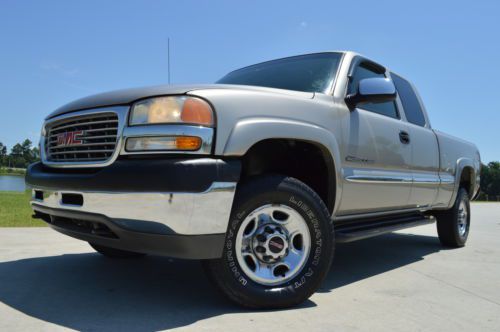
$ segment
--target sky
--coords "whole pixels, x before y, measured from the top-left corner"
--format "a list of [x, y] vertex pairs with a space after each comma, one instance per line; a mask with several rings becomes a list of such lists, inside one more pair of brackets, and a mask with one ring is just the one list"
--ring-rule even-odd
[[236, 1], [65, 1], [22, 1], [0, 0], [0, 141], [9, 146], [28, 138], [37, 143], [42, 122], [45, 116], [58, 107], [75, 99], [96, 93], [118, 89], [167, 83], [167, 37], [171, 46], [171, 80], [173, 84], [212, 83], [233, 69], [274, 58], [327, 50], [354, 50], [381, 63], [413, 82], [420, 92], [434, 128], [473, 142], [479, 147], [483, 162], [500, 160], [500, 102], [492, 98], [500, 95], [500, 1], [348, 1]]

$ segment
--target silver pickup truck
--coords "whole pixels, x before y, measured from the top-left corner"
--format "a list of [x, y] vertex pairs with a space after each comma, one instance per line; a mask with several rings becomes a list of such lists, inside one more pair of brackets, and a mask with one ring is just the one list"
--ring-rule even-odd
[[411, 83], [378, 63], [352, 52], [324, 52], [274, 60], [232, 71], [213, 85], [163, 86], [125, 90], [86, 97], [61, 107], [47, 117], [42, 129], [40, 148], [42, 161], [29, 167], [25, 181], [33, 188], [32, 207], [37, 217], [59, 232], [87, 242], [98, 252], [108, 257], [138, 257], [149, 254], [201, 260], [210, 280], [233, 302], [252, 308], [281, 308], [301, 303], [317, 290], [330, 268], [336, 243], [347, 242], [437, 221], [437, 230], [441, 244], [451, 247], [464, 247], [470, 228], [470, 200], [478, 193], [480, 157], [475, 145], [432, 129], [421, 99]]

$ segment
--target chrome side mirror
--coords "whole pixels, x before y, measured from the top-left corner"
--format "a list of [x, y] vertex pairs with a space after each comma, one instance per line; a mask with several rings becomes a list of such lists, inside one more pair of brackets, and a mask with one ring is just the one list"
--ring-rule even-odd
[[397, 92], [394, 84], [390, 78], [367, 78], [359, 81], [358, 90], [355, 94], [351, 94], [347, 96], [345, 100], [348, 106], [352, 109], [359, 105], [367, 103], [381, 103], [395, 100]]

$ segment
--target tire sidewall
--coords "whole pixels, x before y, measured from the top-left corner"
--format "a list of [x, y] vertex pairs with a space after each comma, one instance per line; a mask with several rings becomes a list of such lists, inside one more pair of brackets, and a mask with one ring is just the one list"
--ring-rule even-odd
[[[311, 295], [319, 286], [329, 269], [333, 254], [333, 228], [329, 220], [324, 220], [325, 216], [322, 210], [324, 206], [296, 188], [285, 183], [281, 183], [276, 190], [245, 195], [235, 205], [227, 232], [222, 261], [223, 267], [230, 276], [227, 281], [232, 284], [230, 288], [237, 289], [250, 299], [254, 299], [257, 303], [265, 301], [272, 306], [280, 306], [285, 300], [288, 306], [290, 302], [296, 303], [301, 302]], [[256, 209], [266, 204], [283, 204], [293, 209], [303, 217], [307, 224], [311, 238], [311, 246], [308, 258], [302, 269], [295, 277], [281, 285], [273, 286], [268, 286], [256, 283], [244, 273], [237, 259], [235, 248], [236, 236], [240, 227], [247, 216]]]

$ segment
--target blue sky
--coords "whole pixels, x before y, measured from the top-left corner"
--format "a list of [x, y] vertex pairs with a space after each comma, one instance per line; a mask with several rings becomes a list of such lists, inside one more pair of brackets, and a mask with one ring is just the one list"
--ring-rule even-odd
[[492, 97], [499, 96], [500, 62], [500, 1], [299, 1], [79, 1], [19, 1], [1, 0], [0, 8], [0, 141], [9, 146], [27, 137], [36, 141], [44, 116], [62, 104], [89, 94], [130, 87], [167, 83], [167, 37], [171, 38], [171, 83], [211, 83], [232, 69], [269, 59], [317, 51], [345, 49], [358, 51], [380, 62], [414, 82], [424, 99], [433, 127], [476, 143], [480, 149], [483, 161], [500, 160], [500, 103]]

